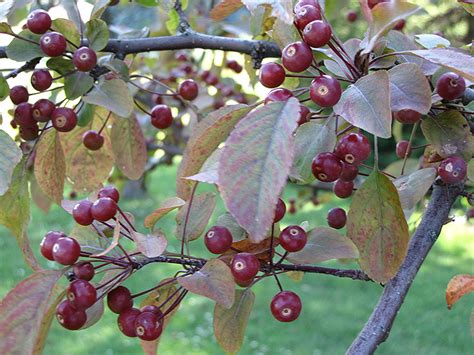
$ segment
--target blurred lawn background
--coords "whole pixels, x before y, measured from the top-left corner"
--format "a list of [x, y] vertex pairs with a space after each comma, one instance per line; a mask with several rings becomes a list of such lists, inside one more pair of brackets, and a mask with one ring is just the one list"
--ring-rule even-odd
[[[247, 329], [242, 354], [343, 354], [366, 321], [382, 290], [381, 286], [371, 283], [317, 275], [305, 275], [302, 282], [295, 282], [282, 274], [281, 279], [284, 287], [299, 294], [303, 302], [303, 312], [299, 319], [290, 325], [275, 321], [269, 311], [269, 302], [277, 290], [274, 280], [270, 278], [257, 284], [254, 288], [256, 300]], [[441, 236], [420, 271], [396, 320], [388, 341], [380, 347], [379, 354], [414, 354], [423, 355], [469, 354], [474, 346], [470, 333], [469, 318], [474, 299], [474, 294], [466, 296], [449, 312], [446, 307], [444, 291], [451, 277], [457, 274], [473, 272], [473, 244], [474, 226], [467, 224], [460, 209], [456, 220], [446, 226]], [[222, 353], [215, 341], [212, 328], [213, 302], [198, 295], [188, 295], [163, 335], [159, 350], [162, 354], [217, 354]], [[107, 310], [101, 320], [91, 328], [82, 331], [72, 332], [62, 329], [54, 319], [43, 354], [133, 354], [141, 352], [138, 340], [124, 337], [116, 326], [116, 315]], [[143, 218], [168, 197], [173, 196], [176, 166], [157, 168], [149, 178], [149, 195], [142, 199], [120, 201], [122, 208], [133, 213], [137, 219], [137, 226], [143, 231]], [[4, 297], [9, 290], [30, 273], [22, 258], [15, 240], [5, 228], [0, 227], [0, 298]], [[45, 261], [38, 253], [40, 240], [48, 230], [55, 229], [69, 232], [73, 225], [73, 218], [56, 206], [46, 215], [34, 206], [32, 210], [32, 222], [29, 229], [32, 246], [44, 266], [49, 268], [57, 267], [54, 263]], [[318, 207], [309, 202], [295, 215], [286, 214], [283, 225], [308, 221], [312, 227], [325, 224], [325, 217], [327, 210], [337, 205], [347, 207], [346, 201], [335, 199]], [[125, 283], [135, 292], [146, 289], [172, 274], [173, 265], [153, 264], [147, 266]], [[171, 249], [179, 247], [173, 235], [173, 221], [176, 214], [172, 213], [160, 222], [170, 241]], [[202, 238], [190, 244], [193, 255], [210, 256], [205, 249]], [[285, 201], [297, 196], [299, 187], [289, 186], [284, 194]], [[223, 212], [223, 204], [219, 201], [213, 219]], [[357, 267], [357, 265], [342, 265], [332, 262], [325, 265], [344, 267]]]

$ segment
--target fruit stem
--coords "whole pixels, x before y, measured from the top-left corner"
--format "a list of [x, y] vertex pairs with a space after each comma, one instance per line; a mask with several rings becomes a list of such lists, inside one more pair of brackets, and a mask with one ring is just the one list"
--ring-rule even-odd
[[[197, 187], [199, 183], [200, 182], [195, 182], [195, 183], [192, 189], [191, 195], [189, 200], [189, 204], [187, 209], [184, 223], [181, 244], [181, 248], [180, 253], [181, 251], [181, 259], [185, 258], [184, 257], [184, 250], [185, 240], [187, 246], [186, 235], [186, 231], [192, 205]], [[189, 255], [189, 250], [187, 252]]]
[[143, 112], [149, 116], [151, 116], [151, 113], [149, 112], [141, 106], [135, 98], [133, 100], [136, 106]]
[[[409, 147], [410, 147], [412, 143], [417, 129], [419, 125], [419, 121], [413, 125], [412, 131], [410, 135], [409, 143]], [[404, 171], [406, 166], [406, 164], [410, 149], [407, 149], [405, 153], [404, 159], [401, 171], [401, 175], [404, 175]]]
[[279, 291], [283, 291], [283, 289], [279, 279], [274, 270], [272, 270], [272, 273], [277, 283], [278, 287], [281, 290]]
[[117, 208], [119, 212], [124, 219], [127, 223], [132, 229], [134, 232], [138, 232], [137, 231], [134, 226], [130, 221], [129, 219], [119, 206], [117, 204]]

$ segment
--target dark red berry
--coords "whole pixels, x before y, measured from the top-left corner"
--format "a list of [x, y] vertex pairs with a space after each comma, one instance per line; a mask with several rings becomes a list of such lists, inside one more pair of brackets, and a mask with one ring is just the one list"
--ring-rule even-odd
[[370, 142], [365, 136], [359, 133], [350, 133], [342, 138], [338, 143], [335, 149], [335, 153], [340, 159], [349, 164], [353, 164], [357, 165], [368, 158], [371, 152]]
[[217, 254], [221, 254], [228, 250], [231, 246], [233, 241], [231, 232], [225, 227], [219, 226], [212, 226], [206, 234], [204, 240], [206, 246], [208, 250], [212, 253]]
[[301, 6], [295, 14], [295, 23], [298, 29], [302, 31], [308, 23], [309, 23], [316, 20], [321, 20], [321, 13], [319, 8], [311, 5], [304, 5], [306, 6]]
[[161, 105], [157, 105], [152, 109], [151, 114], [151, 122], [153, 126], [159, 129], [165, 129], [171, 126], [171, 125], [173, 121], [173, 115], [172, 117], [171, 109], [166, 105], [165, 105], [159, 104]]
[[264, 104], [267, 104], [273, 102], [281, 101], [285, 101], [292, 97], [293, 97], [293, 95], [291, 91], [285, 88], [278, 88], [271, 90], [267, 95], [264, 101]]
[[180, 96], [184, 99], [189, 101], [193, 100], [198, 96], [199, 90], [197, 83], [193, 80], [191, 79], [187, 79], [180, 84], [178, 88], [178, 92]]
[[243, 288], [245, 288], [251, 285], [254, 280], [254, 278], [248, 279], [250, 280], [239, 280], [234, 278], [235, 283], [239, 286]]
[[214, 86], [218, 84], [219, 83], [219, 79], [216, 74], [215, 74], [211, 72], [207, 77], [205, 80], [205, 81], [208, 85], [212, 85]]
[[402, 19], [398, 20], [394, 27], [394, 30], [402, 31], [406, 24], [406, 20]]
[[96, 66], [97, 62], [97, 56], [94, 50], [88, 47], [81, 47], [75, 51], [72, 60], [74, 65], [78, 70], [83, 72], [87, 72], [91, 70]]
[[280, 86], [284, 82], [285, 78], [285, 70], [280, 64], [276, 63], [266, 63], [261, 66], [259, 76], [259, 80], [262, 85], [269, 88], [274, 88]]
[[52, 114], [56, 107], [55, 104], [51, 101], [47, 99], [39, 99], [32, 107], [32, 115], [35, 120], [39, 122], [48, 122], [50, 119]]
[[80, 262], [82, 263], [78, 263], [73, 266], [73, 271], [76, 277], [79, 279], [83, 280], [88, 281], [92, 280], [95, 274], [95, 270], [93, 265], [89, 262]]
[[301, 125], [305, 123], [310, 121], [311, 113], [310, 109], [306, 106], [304, 105], [300, 105], [300, 115], [298, 121], [298, 125]]
[[39, 9], [31, 12], [28, 16], [26, 25], [28, 29], [32, 32], [36, 34], [43, 34], [48, 31], [51, 26], [52, 22], [51, 18], [47, 12], [43, 10]]
[[52, 254], [55, 261], [63, 265], [73, 265], [78, 259], [80, 255], [81, 249], [80, 245], [75, 239], [68, 237], [60, 237], [53, 246]]
[[14, 119], [10, 121], [10, 126], [14, 129], [18, 128], [18, 124], [16, 123]]
[[189, 61], [189, 58], [186, 53], [182, 52], [175, 54], [175, 56], [176, 60], [180, 61], [185, 62]]
[[294, 8], [294, 12], [297, 13], [301, 7], [308, 5], [315, 7], [321, 12], [321, 8], [317, 0], [300, 0], [295, 4]]
[[162, 319], [164, 315], [163, 316], [163, 312], [160, 309], [160, 308], [154, 305], [147, 305], [143, 307], [139, 310], [143, 313], [144, 312], [150, 312], [155, 313], [158, 317], [158, 319]]
[[153, 103], [158, 105], [163, 103], [163, 99], [161, 95], [157, 94], [153, 94], [152, 97], [152, 101]]
[[28, 141], [30, 141], [38, 138], [39, 136], [39, 128], [37, 122], [33, 124], [24, 126], [20, 126], [19, 131], [20, 136], [23, 140]]
[[316, 48], [322, 47], [328, 43], [332, 35], [332, 31], [330, 25], [324, 21], [320, 20], [316, 20], [311, 22], [306, 25], [303, 31], [303, 38], [306, 43], [310, 46]]
[[307, 242], [307, 235], [304, 229], [296, 225], [286, 227], [279, 235], [280, 244], [286, 251], [291, 252], [296, 252], [302, 250], [305, 246]]
[[49, 71], [45, 69], [36, 69], [32, 74], [31, 79], [31, 83], [34, 89], [38, 91], [44, 91], [48, 89], [51, 85], [53, 81], [53, 79]]
[[401, 110], [397, 112], [394, 112], [394, 118], [401, 123], [408, 124], [413, 124], [419, 121], [421, 117], [420, 113], [416, 111], [408, 109], [404, 110]]
[[117, 211], [117, 206], [116, 202], [112, 199], [108, 197], [101, 197], [93, 203], [91, 209], [91, 213], [94, 219], [102, 222], [106, 222], [114, 217]]
[[118, 318], [118, 326], [122, 333], [129, 337], [136, 337], [137, 335], [135, 329], [135, 321], [140, 314], [141, 314], [140, 310], [139, 310], [135, 308], [131, 308], [121, 313], [120, 314]]
[[114, 289], [108, 293], [107, 298], [107, 304], [111, 311], [115, 313], [120, 314], [132, 308], [133, 306], [133, 299], [129, 289], [123, 286], [119, 286]]
[[334, 181], [338, 179], [342, 171], [342, 162], [335, 154], [328, 152], [320, 153], [313, 159], [312, 166], [312, 171], [314, 176], [319, 180], [325, 182], [330, 182]]
[[28, 101], [29, 95], [27, 89], [23, 86], [18, 85], [11, 88], [10, 91], [9, 96], [12, 102], [16, 105], [23, 103]]
[[342, 198], [347, 198], [351, 196], [353, 192], [354, 185], [353, 181], [346, 181], [339, 179], [337, 179], [333, 187], [333, 191], [337, 197]]
[[227, 67], [237, 73], [241, 73], [243, 69], [243, 68], [237, 61], [233, 60], [229, 60], [227, 63]]
[[163, 322], [159, 318], [156, 313], [152, 312], [143, 312], [135, 319], [135, 331], [138, 337], [143, 340], [148, 341], [152, 341], [157, 339], [161, 334], [163, 330]]
[[436, 84], [437, 92], [443, 99], [449, 100], [453, 100], [463, 96], [466, 88], [466, 83], [463, 77], [453, 72], [448, 72], [441, 75]]
[[49, 231], [44, 237], [41, 242], [40, 247], [41, 254], [47, 259], [53, 261], [53, 257], [52, 250], [54, 245], [59, 238], [65, 237], [67, 236], [63, 233], [58, 231]]
[[253, 278], [258, 273], [260, 266], [259, 261], [255, 255], [248, 253], [238, 253], [233, 257], [231, 265], [231, 270], [234, 278], [241, 281], [245, 281]]
[[292, 72], [301, 72], [309, 68], [313, 60], [313, 54], [311, 48], [304, 42], [295, 42], [289, 44], [283, 49], [282, 56], [282, 62], [284, 67], [288, 70]]
[[94, 130], [88, 130], [83, 134], [82, 141], [85, 147], [93, 151], [98, 150], [103, 146], [104, 142], [104, 138], [101, 134]]
[[342, 93], [342, 89], [337, 79], [334, 78], [328, 75], [323, 75], [315, 78], [312, 82], [310, 88], [310, 96], [313, 102], [322, 107], [329, 107], [333, 106], [338, 102], [340, 98]]
[[355, 165], [350, 164], [343, 162], [342, 163], [342, 170], [339, 179], [345, 181], [351, 181], [355, 180], [358, 174], [358, 167]]
[[403, 140], [399, 142], [398, 142], [396, 146], [396, 155], [400, 158], [405, 158], [405, 156], [409, 156], [411, 152], [411, 147], [409, 141]]
[[40, 46], [43, 52], [47, 55], [51, 57], [57, 57], [62, 55], [65, 51], [67, 47], [67, 43], [63, 35], [57, 32], [48, 32], [43, 35], [40, 40]]
[[272, 301], [270, 306], [272, 315], [280, 322], [291, 322], [297, 319], [300, 314], [302, 308], [302, 304], [300, 298], [296, 293], [289, 291], [281, 291], [273, 297]]
[[56, 317], [59, 323], [65, 328], [69, 330], [77, 330], [81, 328], [85, 324], [87, 320], [87, 316], [84, 310], [78, 310], [73, 307], [68, 300], [64, 300], [57, 306], [56, 311]]
[[54, 110], [51, 116], [52, 123], [55, 129], [60, 132], [68, 132], [72, 130], [76, 127], [77, 123], [77, 117], [76, 113], [72, 109], [64, 107], [59, 107]]
[[97, 292], [95, 288], [92, 284], [85, 280], [78, 279], [70, 283], [67, 292], [67, 297], [69, 301], [73, 307], [79, 310], [81, 309], [84, 310], [92, 306], [96, 302], [97, 298]]
[[327, 217], [327, 221], [329, 226], [336, 229], [339, 229], [343, 228], [346, 224], [347, 219], [346, 214], [346, 212], [341, 208], [332, 208], [328, 213]]
[[452, 156], [443, 160], [438, 168], [438, 174], [443, 181], [447, 184], [454, 184], [462, 182], [465, 178], [467, 173], [467, 165], [464, 159], [460, 157], [456, 156]]
[[348, 12], [346, 16], [348, 22], [355, 22], [357, 20], [358, 16], [356, 12], [352, 10]]
[[92, 202], [88, 200], [82, 200], [74, 206], [72, 213], [72, 215], [74, 219], [78, 224], [86, 226], [92, 224], [92, 223], [94, 219], [91, 212]]
[[369, 8], [372, 9], [378, 4], [381, 3], [388, 2], [391, 0], [368, 0], [367, 3]]
[[119, 191], [113, 186], [105, 186], [99, 190], [98, 195], [99, 198], [104, 197], [108, 197], [112, 199], [117, 203], [119, 202], [120, 196]]
[[284, 202], [281, 198], [279, 198], [276, 206], [274, 219], [273, 223], [276, 223], [280, 221], [284, 216], [286, 212], [286, 206]]
[[23, 102], [18, 105], [15, 109], [14, 114], [14, 119], [17, 124], [21, 126], [32, 126], [36, 124], [36, 122], [33, 118], [33, 109], [31, 104], [26, 102]]

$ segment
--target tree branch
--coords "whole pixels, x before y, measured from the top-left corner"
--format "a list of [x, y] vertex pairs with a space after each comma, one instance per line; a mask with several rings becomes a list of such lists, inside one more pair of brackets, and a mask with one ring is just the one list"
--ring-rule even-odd
[[420, 224], [411, 239], [406, 258], [394, 278], [387, 283], [380, 299], [377, 305], [369, 319], [346, 353], [348, 355], [373, 354], [379, 345], [386, 340], [389, 334], [396, 316], [418, 271], [432, 247], [436, 241], [447, 218], [450, 210], [457, 197], [462, 192], [462, 186], [458, 185], [450, 186], [435, 184], [431, 199]]
[[[188, 33], [183, 35], [129, 39], [111, 39], [103, 50], [105, 52], [110, 52], [115, 53], [120, 56], [145, 52], [170, 50], [189, 49], [197, 48], [238, 52], [250, 55], [255, 59], [270, 57], [281, 57], [281, 51], [275, 43], [266, 41], [247, 40], [241, 39], [207, 35], [198, 33]], [[6, 54], [5, 47], [0, 47], [0, 58], [7, 58]]]

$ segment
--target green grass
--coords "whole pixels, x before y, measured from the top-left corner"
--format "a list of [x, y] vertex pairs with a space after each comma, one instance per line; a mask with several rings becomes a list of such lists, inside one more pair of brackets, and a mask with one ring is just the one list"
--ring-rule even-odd
[[[294, 324], [284, 324], [274, 321], [269, 312], [269, 301], [277, 290], [273, 280], [268, 279], [255, 286], [256, 300], [246, 333], [242, 354], [343, 354], [366, 321], [382, 290], [381, 285], [320, 275], [306, 275], [302, 282], [294, 282], [285, 276], [281, 277], [284, 287], [299, 293], [303, 301], [303, 313]], [[473, 272], [473, 245], [469, 238], [474, 233], [474, 228], [460, 219], [448, 225], [420, 271], [396, 320], [388, 341], [380, 347], [379, 354], [468, 354], [473, 345], [469, 327], [469, 317], [474, 298], [472, 294], [464, 298], [449, 312], [446, 307], [444, 297], [445, 286], [453, 275]], [[189, 295], [165, 332], [159, 350], [165, 354], [222, 354], [214, 339], [212, 325], [213, 305], [211, 301], [200, 296]], [[129, 354], [140, 353], [138, 340], [122, 336], [116, 325], [116, 316], [107, 310], [99, 323], [84, 331], [70, 332], [63, 329], [54, 321], [46, 343], [45, 354]], [[175, 167], [160, 167], [150, 179], [150, 195], [144, 199], [123, 201], [122, 207], [136, 215], [137, 225], [141, 225], [143, 218], [164, 199], [173, 195]], [[24, 262], [14, 239], [6, 229], [0, 226], [0, 297], [30, 273]], [[31, 243], [36, 252], [40, 240], [46, 231], [53, 229], [68, 231], [72, 228], [72, 219], [59, 208], [54, 208], [46, 215], [33, 206], [30, 228]], [[126, 283], [136, 292], [142, 290], [170, 275], [176, 269], [172, 266], [154, 264], [146, 267]], [[323, 225], [327, 210], [342, 201], [331, 201], [321, 206], [306, 205], [296, 216], [288, 216], [283, 220], [285, 224], [309, 221], [311, 226]], [[178, 244], [172, 235], [174, 213], [164, 219], [162, 226], [170, 241], [171, 247], [177, 250]], [[191, 244], [191, 249], [195, 254], [209, 256], [202, 246], [202, 239]], [[289, 187], [285, 193], [285, 199], [297, 196], [297, 187]], [[41, 261], [45, 267], [55, 267], [54, 263]], [[216, 208], [222, 212], [222, 202]], [[342, 265], [342, 267], [356, 267], [356, 265]], [[339, 265], [333, 262], [328, 265]]]

